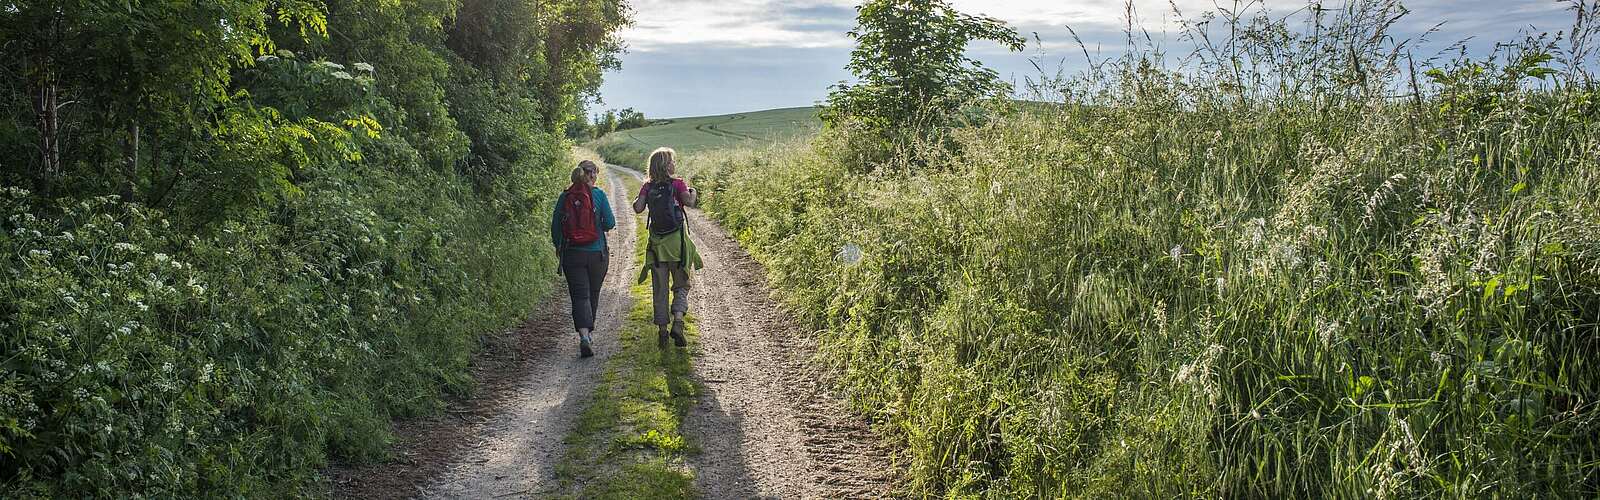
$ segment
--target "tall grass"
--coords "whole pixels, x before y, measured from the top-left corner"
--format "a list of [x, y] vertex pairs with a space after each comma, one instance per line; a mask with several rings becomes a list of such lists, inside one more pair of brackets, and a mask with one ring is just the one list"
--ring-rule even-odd
[[1288, 20], [1250, 12], [1201, 17], [1187, 32], [1200, 48], [1179, 68], [1163, 68], [1161, 55], [1140, 51], [1071, 79], [1038, 82], [1034, 90], [1060, 104], [999, 111], [991, 122], [888, 153], [865, 150], [843, 126], [808, 144], [693, 158], [708, 208], [770, 269], [770, 279], [820, 335], [820, 358], [838, 371], [855, 404], [905, 442], [914, 493], [959, 496], [1589, 496], [1600, 494], [1600, 369], [1600, 93], [1584, 68], [1588, 51], [1570, 38], [1536, 38], [1505, 47], [1490, 58], [1414, 66], [1384, 33], [1402, 11], [1393, 3], [1361, 2], [1338, 9], [1312, 9]]

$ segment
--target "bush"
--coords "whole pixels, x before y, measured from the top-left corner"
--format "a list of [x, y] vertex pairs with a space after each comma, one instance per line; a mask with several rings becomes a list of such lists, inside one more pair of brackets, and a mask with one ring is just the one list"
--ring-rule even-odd
[[319, 496], [318, 471], [331, 457], [373, 461], [389, 454], [391, 418], [438, 412], [444, 393], [471, 390], [467, 364], [481, 337], [515, 324], [546, 291], [555, 263], [543, 226], [551, 198], [570, 161], [567, 143], [518, 122], [532, 119], [526, 100], [511, 95], [478, 101], [494, 84], [464, 79], [451, 89], [461, 101], [445, 124], [460, 123], [475, 144], [493, 143], [460, 162], [489, 168], [442, 169], [437, 159], [463, 146], [450, 142], [427, 152], [385, 126], [404, 114], [375, 90], [375, 72], [368, 64], [341, 64], [278, 50], [233, 73], [234, 92], [214, 111], [147, 152], [135, 191], [143, 202], [90, 194], [110, 183], [87, 174], [95, 152], [78, 152], [74, 173], [85, 178], [57, 185], [65, 194], [53, 199], [15, 187], [0, 188], [0, 392], [0, 497], [72, 497]]
[[[157, 211], [104, 198], [63, 202], [40, 211], [22, 190], [9, 189], [0, 201], [0, 266], [8, 275], [0, 289], [0, 325], [7, 377], [0, 387], [0, 452], [8, 457], [0, 472], [17, 494], [114, 496], [131, 490], [154, 496], [182, 496], [210, 490], [269, 496], [306, 487], [329, 454], [370, 459], [387, 454], [389, 418], [437, 411], [441, 389], [467, 390], [466, 364], [479, 336], [513, 323], [542, 293], [554, 260], [539, 237], [537, 212], [503, 213], [473, 195], [472, 186], [436, 173], [353, 166], [318, 177], [280, 211], [225, 223], [213, 234], [187, 237]], [[551, 191], [548, 186], [522, 184], [521, 189]], [[539, 178], [554, 179], [548, 167]]]

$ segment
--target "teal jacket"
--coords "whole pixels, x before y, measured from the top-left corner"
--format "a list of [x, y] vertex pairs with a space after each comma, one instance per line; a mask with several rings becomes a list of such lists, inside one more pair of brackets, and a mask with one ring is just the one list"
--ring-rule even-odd
[[[615, 218], [609, 203], [606, 193], [598, 187], [591, 187], [596, 213], [596, 226], [600, 230], [599, 239], [589, 245], [579, 245], [569, 248], [574, 250], [603, 251], [606, 247], [606, 232], [612, 230], [616, 224]], [[556, 201], [553, 212], [550, 227], [552, 243], [559, 251], [563, 249], [564, 238], [561, 230], [563, 213], [562, 208], [567, 193], [563, 191]]]

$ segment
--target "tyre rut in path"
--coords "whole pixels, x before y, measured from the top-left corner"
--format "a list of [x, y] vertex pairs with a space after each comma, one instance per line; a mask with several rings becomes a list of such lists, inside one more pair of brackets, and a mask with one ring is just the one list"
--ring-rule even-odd
[[596, 357], [579, 359], [565, 284], [555, 283], [548, 299], [533, 311], [528, 321], [513, 332], [492, 338], [474, 361], [474, 377], [479, 384], [478, 395], [451, 408], [445, 416], [397, 424], [396, 433], [401, 439], [397, 461], [354, 468], [337, 468], [331, 472], [333, 496], [349, 498], [498, 498], [529, 497], [556, 490], [555, 467], [563, 457], [563, 440], [591, 397], [608, 357], [619, 349], [617, 333], [633, 301], [628, 291], [636, 272], [634, 221], [621, 180], [613, 167], [608, 170], [608, 193], [618, 224], [608, 237], [611, 255], [594, 336]]
[[685, 423], [685, 432], [702, 450], [689, 458], [698, 491], [706, 498], [868, 498], [890, 496], [900, 476], [891, 465], [891, 454], [862, 418], [849, 412], [838, 398], [827, 390], [825, 377], [809, 360], [815, 348], [810, 335], [771, 297], [765, 283], [765, 270], [717, 225], [696, 210], [689, 211], [690, 236], [705, 259], [705, 268], [694, 275], [690, 296], [690, 312], [696, 316], [699, 335], [692, 363], [693, 377], [705, 388]]

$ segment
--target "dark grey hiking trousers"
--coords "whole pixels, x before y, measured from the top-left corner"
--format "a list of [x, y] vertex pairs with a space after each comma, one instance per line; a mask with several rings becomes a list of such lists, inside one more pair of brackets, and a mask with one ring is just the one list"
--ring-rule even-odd
[[561, 267], [567, 282], [571, 304], [571, 308], [575, 329], [593, 329], [603, 282], [608, 269], [608, 259], [606, 253], [601, 251], [572, 250], [568, 249], [561, 256]]

